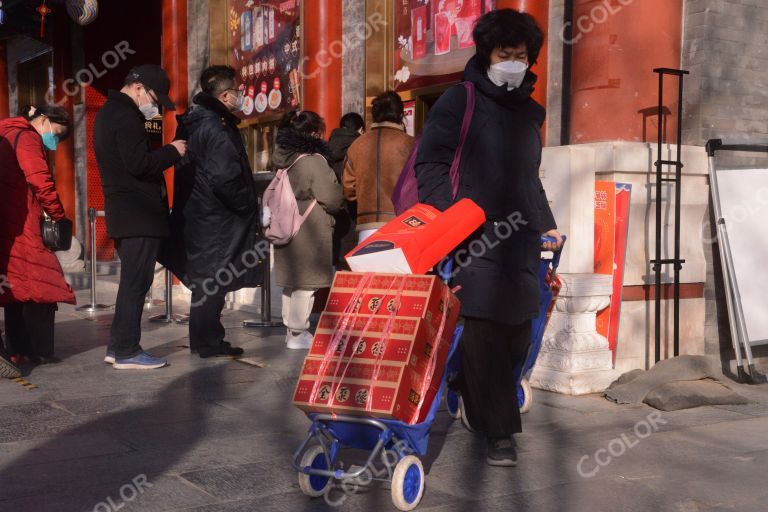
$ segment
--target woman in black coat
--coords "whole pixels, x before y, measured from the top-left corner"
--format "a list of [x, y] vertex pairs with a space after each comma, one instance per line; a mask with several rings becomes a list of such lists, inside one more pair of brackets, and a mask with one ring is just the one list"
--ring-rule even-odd
[[220, 319], [227, 292], [262, 284], [262, 269], [259, 261], [266, 253], [267, 244], [260, 243], [257, 195], [246, 151], [238, 129], [239, 118], [233, 114], [241, 108], [242, 95], [238, 93], [234, 70], [226, 66], [214, 66], [204, 71], [201, 78], [202, 92], [194, 97], [192, 109], [179, 118], [179, 133], [187, 142], [187, 154], [176, 167], [174, 178], [174, 202], [171, 217], [172, 235], [179, 258], [168, 266], [193, 290], [189, 325], [191, 351], [203, 358], [218, 355], [239, 355], [244, 352], [224, 341], [225, 331]]
[[[542, 148], [540, 131], [546, 110], [531, 98], [536, 76], [527, 68], [535, 62], [543, 42], [543, 35], [532, 16], [510, 9], [489, 12], [479, 20], [473, 34], [478, 53], [466, 65], [464, 79], [474, 85], [476, 96], [473, 116], [459, 167], [460, 184], [456, 200], [469, 197], [485, 211], [487, 221], [455, 254], [455, 285], [462, 286], [458, 292], [464, 324], [461, 379], [456, 383], [461, 393], [466, 419], [473, 428], [488, 437], [488, 463], [497, 466], [515, 466], [517, 458], [513, 435], [522, 431], [513, 368], [523, 363], [530, 343], [531, 320], [538, 316], [539, 294], [537, 275], [540, 257], [540, 234], [549, 234], [561, 242], [538, 172]], [[420, 201], [444, 210], [453, 203], [449, 171], [458, 143], [467, 100], [466, 88], [460, 85], [448, 89], [430, 111], [416, 160]]]

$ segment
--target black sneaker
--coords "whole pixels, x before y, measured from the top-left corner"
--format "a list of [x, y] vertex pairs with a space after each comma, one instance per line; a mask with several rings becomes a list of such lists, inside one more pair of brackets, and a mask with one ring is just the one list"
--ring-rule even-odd
[[511, 438], [506, 438], [494, 439], [488, 438], [488, 445], [487, 464], [499, 467], [513, 467], [517, 465], [517, 454], [515, 445]]
[[21, 373], [20, 369], [9, 360], [4, 355], [0, 354], [0, 378], [7, 378], [12, 379], [21, 377]]
[[215, 348], [206, 347], [200, 348], [197, 352], [200, 358], [206, 358], [218, 356], [239, 357], [244, 354], [244, 350], [238, 347], [234, 347], [228, 342], [222, 341], [218, 348], [214, 349]]

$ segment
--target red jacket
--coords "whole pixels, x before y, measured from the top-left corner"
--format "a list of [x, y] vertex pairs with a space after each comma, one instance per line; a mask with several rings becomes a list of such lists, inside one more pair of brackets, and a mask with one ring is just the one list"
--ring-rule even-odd
[[[23, 117], [0, 120], [0, 306], [20, 302], [54, 303], [58, 302], [75, 303], [75, 297], [71, 288], [65, 281], [62, 269], [55, 254], [43, 245], [40, 229], [40, 221], [44, 209], [55, 221], [64, 218], [64, 209], [56, 190], [51, 171], [46, 160], [46, 153], [40, 136]], [[15, 154], [13, 147], [19, 133], [18, 144]]]

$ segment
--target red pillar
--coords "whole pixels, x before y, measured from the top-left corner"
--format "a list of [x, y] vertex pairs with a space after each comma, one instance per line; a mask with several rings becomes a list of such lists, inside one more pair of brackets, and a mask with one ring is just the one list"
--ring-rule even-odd
[[6, 40], [0, 40], [0, 119], [10, 117], [9, 98], [8, 71]]
[[497, 4], [497, 8], [512, 8], [532, 15], [535, 19], [544, 33], [544, 44], [537, 60], [537, 64], [530, 69], [537, 74], [538, 79], [533, 96], [533, 98], [545, 108], [547, 104], [548, 64], [549, 17], [549, 0], [499, 0]]
[[314, 0], [303, 3], [304, 9], [303, 18], [305, 43], [304, 68], [303, 109], [316, 112], [325, 119], [328, 132], [337, 127], [342, 114], [341, 98], [342, 94], [342, 23], [342, 2], [338, 0]]
[[[64, 83], [72, 77], [72, 46], [70, 34], [70, 19], [62, 14], [55, 16], [53, 55], [54, 81], [54, 101], [69, 113], [70, 118], [74, 121], [73, 98], [65, 93]], [[55, 153], [56, 188], [64, 207], [66, 215], [69, 219], [74, 219], [76, 206], [75, 193], [75, 165], [74, 136], [71, 132], [69, 137], [65, 140], [60, 142]]]
[[[572, 51], [571, 119], [570, 144], [610, 140], [642, 141], [645, 128], [650, 140], [655, 140], [658, 121], [655, 114], [658, 102], [658, 76], [652, 70], [658, 67], [680, 68], [682, 29], [682, 0], [648, 0], [609, 4], [592, 0], [575, 0]], [[664, 104], [674, 113], [677, 108], [677, 80], [669, 76], [665, 81], [665, 93]], [[677, 120], [670, 116], [666, 127], [668, 135], [676, 133]]]
[[[162, 0], [162, 21], [163, 25], [162, 46], [162, 66], [168, 74], [171, 83], [170, 96], [176, 105], [176, 111], [165, 111], [163, 118], [163, 140], [166, 145], [174, 140], [177, 127], [176, 115], [184, 112], [188, 106], [188, 82], [187, 31], [187, 0]], [[166, 173], [166, 180], [170, 204], [173, 205], [173, 168]]]

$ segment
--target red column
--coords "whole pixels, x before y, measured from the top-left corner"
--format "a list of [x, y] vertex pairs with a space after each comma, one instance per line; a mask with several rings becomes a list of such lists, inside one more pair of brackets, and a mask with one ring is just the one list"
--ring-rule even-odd
[[[598, 2], [594, 0], [575, 0], [572, 48], [571, 123], [570, 144], [609, 140], [643, 141], [644, 125], [648, 134], [656, 134], [658, 120], [655, 114], [658, 102], [658, 77], [652, 70], [658, 67], [679, 68], [681, 56], [682, 18], [682, 0], [648, 0], [629, 2]], [[665, 80], [665, 105], [676, 113], [677, 82], [672, 76]], [[668, 135], [676, 133], [677, 120], [671, 117], [666, 127]]]
[[549, 0], [499, 0], [497, 4], [497, 8], [512, 8], [532, 15], [535, 19], [544, 33], [544, 45], [541, 50], [536, 64], [530, 69], [539, 76], [533, 96], [537, 102], [546, 108], [547, 102], [548, 68], [549, 13]]
[[6, 44], [6, 40], [0, 40], [0, 119], [10, 117], [9, 98], [8, 71]]
[[[72, 45], [70, 35], [70, 19], [61, 13], [55, 17], [53, 55], [54, 81], [54, 101], [69, 113], [70, 118], [74, 121], [73, 98], [65, 93], [64, 82], [72, 78]], [[75, 167], [74, 134], [70, 133], [67, 139], [59, 143], [55, 156], [56, 188], [64, 207], [66, 215], [69, 219], [74, 219], [76, 206], [75, 193]]]
[[304, 66], [303, 109], [318, 112], [325, 120], [328, 132], [337, 127], [342, 114], [341, 98], [342, 94], [342, 65], [341, 54], [343, 49], [342, 4], [341, 0], [314, 0], [303, 3], [304, 9], [302, 22], [304, 26]]
[[[187, 31], [187, 0], [163, 0], [162, 7], [162, 21], [163, 25], [162, 46], [162, 66], [168, 74], [171, 83], [170, 96], [176, 105], [176, 111], [164, 111], [163, 140], [166, 144], [174, 140], [177, 127], [176, 115], [184, 112], [188, 106], [188, 82]], [[166, 180], [169, 197], [169, 203], [173, 205], [173, 168], [166, 173]]]

